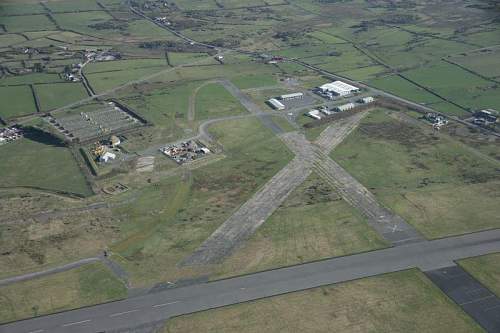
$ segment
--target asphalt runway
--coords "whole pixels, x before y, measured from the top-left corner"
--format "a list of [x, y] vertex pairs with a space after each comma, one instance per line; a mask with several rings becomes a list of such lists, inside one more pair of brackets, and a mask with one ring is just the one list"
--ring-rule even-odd
[[426, 271], [452, 266], [455, 260], [496, 252], [500, 252], [500, 229], [466, 235], [416, 243], [348, 256], [341, 257], [268, 271], [186, 287], [172, 289], [124, 300], [26, 320], [0, 326], [0, 333], [52, 333], [69, 332], [73, 333], [131, 331], [135, 328], [156, 325], [161, 321], [177, 315], [186, 314], [204, 310], [321, 286], [417, 267]]
[[488, 332], [495, 333], [500, 332], [500, 299], [477, 280], [459, 266], [455, 265], [426, 272], [425, 273], [437, 286]]

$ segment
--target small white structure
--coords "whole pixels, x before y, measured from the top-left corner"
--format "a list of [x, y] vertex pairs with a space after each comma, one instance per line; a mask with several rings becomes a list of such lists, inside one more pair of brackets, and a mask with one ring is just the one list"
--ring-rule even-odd
[[376, 100], [373, 97], [369, 96], [370, 97], [365, 97], [360, 100], [361, 103], [366, 104], [372, 103]]
[[300, 92], [296, 92], [298, 93], [294, 93], [282, 95], [281, 94], [280, 99], [284, 101], [298, 99], [302, 99], [304, 96], [304, 94]]
[[320, 112], [328, 116], [334, 114], [335, 112], [331, 110], [327, 107], [325, 106], [323, 106], [319, 108]]
[[106, 163], [111, 160], [114, 160], [116, 157], [117, 156], [113, 153], [110, 152], [106, 152], [100, 156], [99, 157], [99, 161], [102, 162]]
[[353, 93], [358, 92], [360, 89], [354, 86], [353, 86], [341, 81], [333, 81], [335, 82], [328, 83], [321, 86], [317, 88], [320, 94], [324, 95], [331, 98], [334, 96], [346, 96]]
[[319, 120], [322, 119], [321, 114], [322, 113], [318, 110], [314, 109], [310, 111], [306, 114], [312, 118]]
[[281, 102], [274, 98], [272, 98], [268, 100], [268, 102], [274, 109], [279, 110], [283, 110], [285, 109], [285, 105], [281, 103]]
[[342, 105], [338, 106], [335, 108], [338, 112], [342, 112], [354, 109], [357, 106], [353, 103], [349, 103]]

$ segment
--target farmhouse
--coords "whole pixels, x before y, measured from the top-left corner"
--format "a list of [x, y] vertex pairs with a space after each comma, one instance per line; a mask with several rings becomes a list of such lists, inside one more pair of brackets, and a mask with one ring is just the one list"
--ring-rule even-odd
[[359, 91], [360, 89], [356, 87], [341, 81], [335, 81], [330, 83], [325, 84], [317, 88], [317, 92], [321, 95], [325, 96], [331, 99], [335, 96], [346, 96]]
[[298, 99], [303, 99], [304, 95], [303, 93], [299, 92], [298, 93], [294, 93], [282, 95], [281, 94], [280, 99], [284, 101]]
[[283, 110], [285, 109], [285, 105], [281, 103], [281, 102], [274, 98], [272, 98], [268, 100], [268, 104], [270, 104], [274, 109], [279, 110]]

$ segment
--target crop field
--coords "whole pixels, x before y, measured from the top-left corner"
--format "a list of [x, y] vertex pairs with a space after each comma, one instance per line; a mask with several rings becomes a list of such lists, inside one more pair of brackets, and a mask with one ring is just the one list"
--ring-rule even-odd
[[53, 84], [41, 84], [35, 85], [35, 91], [40, 101], [40, 106], [42, 111], [47, 111], [58, 108], [88, 97], [88, 95], [85, 89], [81, 83], [55, 83]]
[[125, 286], [101, 263], [93, 263], [65, 272], [46, 277], [2, 287], [0, 287], [0, 323], [32, 317], [51, 313], [124, 298], [127, 294]]
[[498, 163], [471, 151], [450, 137], [433, 134], [430, 129], [408, 123], [382, 111], [372, 113], [363, 121], [362, 125], [333, 152], [332, 157], [368, 188], [372, 189], [377, 197], [385, 204], [430, 238], [441, 237], [497, 227], [498, 206], [496, 203], [500, 194], [498, 190]]
[[50, 137], [43, 136], [41, 137], [35, 137], [31, 140], [26, 138], [19, 140], [7, 145], [0, 146], [0, 151], [2, 158], [0, 161], [0, 178], [2, 187], [13, 187], [22, 186], [35, 187], [52, 190], [63, 191], [85, 195], [90, 195], [92, 192], [73, 157], [67, 148], [60, 146], [60, 142], [55, 141]]
[[327, 332], [331, 331], [348, 332], [440, 332], [451, 329], [455, 332], [482, 332], [481, 328], [421, 273], [415, 270], [409, 270], [365, 279], [288, 294], [173, 318], [167, 322], [164, 333], [202, 332], [242, 332], [246, 333], [263, 332], [304, 331]]
[[9, 100], [11, 103], [3, 103], [0, 107], [0, 118], [5, 119], [9, 118], [37, 112], [36, 106], [34, 100], [32, 92], [29, 86], [5, 86], [0, 88], [0, 100], [5, 101]]

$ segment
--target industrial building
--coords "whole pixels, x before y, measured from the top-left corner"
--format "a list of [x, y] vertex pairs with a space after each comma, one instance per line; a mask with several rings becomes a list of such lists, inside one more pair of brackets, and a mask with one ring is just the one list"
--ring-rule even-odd
[[356, 87], [341, 81], [333, 81], [335, 82], [328, 83], [318, 87], [316, 91], [321, 95], [327, 97], [331, 99], [336, 96], [346, 96], [354, 93], [359, 92], [360, 89]]
[[314, 109], [310, 111], [306, 114], [309, 116], [314, 119], [320, 120], [321, 118], [322, 120], [321, 113], [319, 110]]
[[373, 97], [369, 96], [367, 97], [361, 98], [359, 101], [360, 103], [365, 104], [369, 104], [374, 102], [376, 100]]
[[297, 99], [303, 99], [304, 95], [303, 93], [299, 92], [298, 93], [294, 93], [282, 95], [280, 97], [281, 100], [285, 101]]
[[272, 98], [268, 100], [268, 104], [270, 104], [274, 109], [279, 110], [283, 110], [285, 109], [285, 105], [281, 103], [281, 102], [274, 98]]
[[335, 110], [338, 112], [342, 112], [354, 109], [357, 106], [353, 103], [346, 103], [348, 104], [341, 105], [336, 107]]

